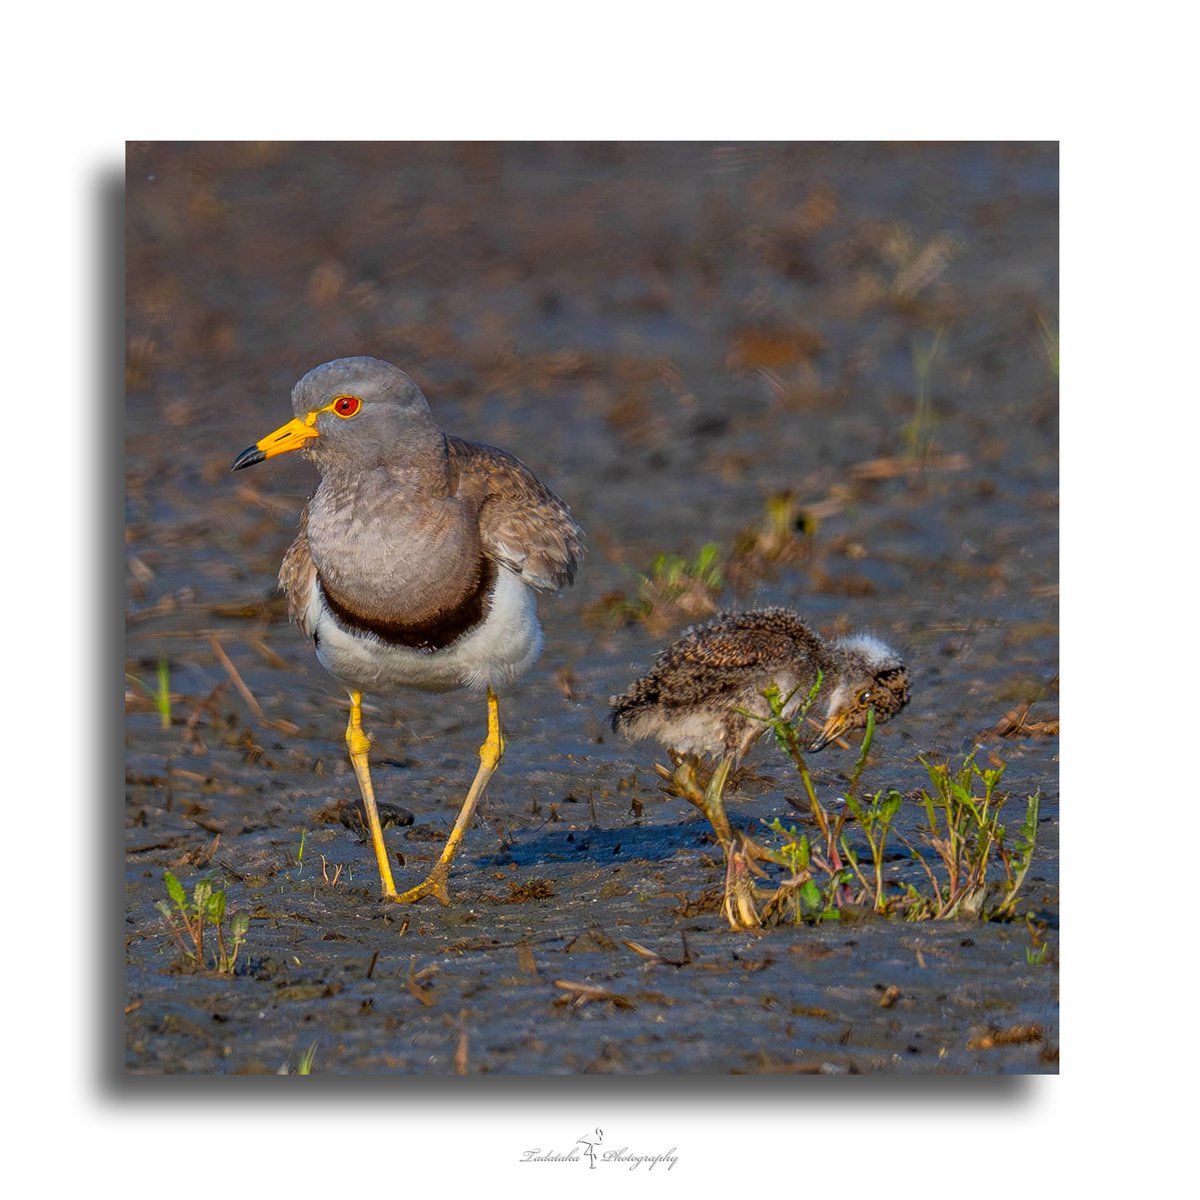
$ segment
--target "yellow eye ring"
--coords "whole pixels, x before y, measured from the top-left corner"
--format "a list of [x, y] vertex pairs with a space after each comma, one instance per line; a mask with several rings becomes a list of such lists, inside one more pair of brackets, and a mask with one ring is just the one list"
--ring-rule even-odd
[[871, 692], [869, 689], [865, 689], [857, 695], [857, 704], [861, 707], [865, 707], [871, 702]]
[[348, 419], [356, 415], [361, 408], [362, 402], [359, 397], [351, 395], [343, 395], [336, 398], [329, 407], [340, 417]]

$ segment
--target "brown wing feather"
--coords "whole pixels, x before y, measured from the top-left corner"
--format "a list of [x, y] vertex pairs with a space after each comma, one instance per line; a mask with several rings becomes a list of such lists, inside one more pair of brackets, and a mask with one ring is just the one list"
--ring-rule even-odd
[[300, 627], [306, 635], [311, 637], [314, 631], [309, 627], [305, 617], [311, 592], [316, 580], [316, 569], [309, 549], [307, 535], [308, 509], [307, 504], [301, 512], [299, 532], [282, 559], [279, 575], [279, 585], [286, 599], [290, 619]]
[[556, 590], [573, 582], [583, 553], [582, 531], [572, 517], [568, 505], [542, 484], [520, 460], [498, 448], [453, 437], [446, 437], [453, 486], [459, 494], [471, 499], [477, 504], [484, 551], [488, 556], [519, 573], [525, 581], [538, 590]]

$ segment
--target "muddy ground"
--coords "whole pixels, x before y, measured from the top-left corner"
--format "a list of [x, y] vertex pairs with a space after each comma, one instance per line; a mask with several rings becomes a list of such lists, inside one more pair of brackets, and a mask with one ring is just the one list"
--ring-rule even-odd
[[[1050, 1072], [1058, 1067], [1058, 655], [1057, 148], [1032, 145], [671, 146], [247, 145], [131, 145], [127, 181], [127, 1070], [147, 1074], [293, 1071], [313, 1045], [313, 1073]], [[357, 789], [344, 752], [345, 702], [272, 592], [276, 570], [316, 476], [306, 462], [283, 458], [231, 476], [235, 453], [290, 417], [289, 386], [316, 362], [362, 352], [398, 361], [419, 380], [446, 430], [510, 448], [568, 501], [588, 533], [590, 552], [575, 588], [540, 604], [547, 641], [541, 662], [504, 701], [508, 753], [452, 875], [452, 908], [381, 903], [370, 849], [353, 826]], [[912, 705], [877, 736], [864, 783], [909, 793], [928, 781], [917, 756], [1004, 764], [1013, 812], [1040, 790], [1039, 841], [1018, 923], [899, 922], [870, 917], [733, 934], [714, 905], [721, 854], [693, 808], [658, 791], [653, 747], [613, 741], [605, 705], [705, 604], [704, 594], [642, 612], [640, 579], [661, 552], [691, 556], [715, 542], [726, 566], [720, 604], [789, 604], [826, 633], [866, 628], [904, 650], [913, 680]], [[474, 771], [485, 715], [476, 698], [369, 697], [378, 796], [415, 817], [387, 832], [402, 887], [425, 875]], [[186, 972], [158, 914], [166, 868], [189, 885], [208, 872], [227, 882], [228, 909], [253, 918], [234, 976]], [[729, 802], [736, 821], [755, 830], [774, 816], [806, 826], [791, 764], [764, 742]], [[855, 752], [832, 747], [809, 762], [823, 798], [843, 789]], [[154, 700], [161, 662], [169, 675], [169, 725]], [[888, 865], [893, 878], [913, 879], [913, 862], [901, 852]], [[773, 538], [766, 513], [786, 511], [786, 536]]]

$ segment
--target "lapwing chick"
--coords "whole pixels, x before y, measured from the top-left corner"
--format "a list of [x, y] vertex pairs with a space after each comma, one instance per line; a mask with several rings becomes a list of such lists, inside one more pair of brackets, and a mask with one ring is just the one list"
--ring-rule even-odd
[[[811, 697], [814, 709], [825, 714], [819, 731], [806, 747], [811, 753], [866, 725], [872, 709], [876, 724], [885, 723], [909, 702], [908, 673], [899, 655], [876, 637], [861, 633], [825, 640], [792, 611], [782, 608], [766, 608], [744, 612], [727, 612], [691, 629], [659, 654], [649, 672], [610, 702], [612, 728], [632, 741], [653, 737], [670, 752], [678, 767], [672, 779], [707, 816], [723, 848], [731, 872], [738, 875], [744, 839], [734, 835], [724, 810], [723, 791], [729, 772], [771, 726], [772, 710], [766, 691], [777, 688], [784, 718], [792, 720]], [[731, 897], [727, 875], [726, 912], [735, 928], [758, 922], [749, 918], [744, 896]], [[702, 790], [695, 784], [695, 766], [701, 758], [716, 764], [709, 782]]]

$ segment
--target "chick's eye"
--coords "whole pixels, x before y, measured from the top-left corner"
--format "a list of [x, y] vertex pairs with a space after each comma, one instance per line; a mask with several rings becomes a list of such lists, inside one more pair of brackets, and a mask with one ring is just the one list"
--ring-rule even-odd
[[861, 706], [865, 706], [869, 704], [871, 700], [871, 693], [869, 689], [861, 691], [857, 698], [857, 703]]
[[344, 395], [337, 398], [332, 405], [333, 409], [338, 416], [347, 418], [355, 416], [361, 407], [361, 400], [357, 396]]

